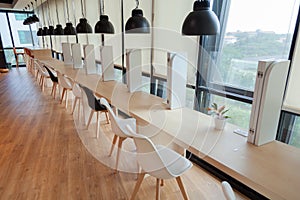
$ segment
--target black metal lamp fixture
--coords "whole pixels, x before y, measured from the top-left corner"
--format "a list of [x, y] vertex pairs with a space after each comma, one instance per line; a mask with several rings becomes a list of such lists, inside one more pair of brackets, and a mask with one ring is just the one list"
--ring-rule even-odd
[[[81, 0], [81, 6], [82, 14], [82, 18], [79, 19], [79, 21], [80, 21], [76, 27], [76, 32], [79, 33], [91, 33], [93, 32], [92, 28], [88, 23], [87, 19], [85, 18], [85, 14], [84, 10], [85, 10], [83, 7], [83, 0]], [[85, 4], [86, 6], [86, 3]]]
[[64, 35], [76, 35], [76, 31], [71, 22], [70, 23], [69, 14], [68, 0], [66, 0], [66, 5], [68, 21], [66, 24], [66, 27], [64, 29]]
[[57, 24], [55, 29], [54, 30], [54, 35], [64, 35], [64, 31], [61, 24], [60, 24], [59, 20], [58, 9], [57, 4], [57, 0], [55, 0], [56, 12], [58, 24]]
[[99, 1], [100, 9], [100, 21], [97, 22], [95, 26], [95, 33], [99, 33], [114, 34], [114, 28], [112, 24], [109, 20], [109, 17], [106, 15], [104, 15], [104, 1], [102, 0]]
[[136, 0], [136, 8], [132, 10], [132, 16], [128, 19], [126, 23], [125, 28], [126, 33], [150, 33], [150, 27], [149, 23], [145, 17], [143, 17], [143, 11], [140, 9], [138, 9], [139, 4], [139, 0]]
[[218, 18], [214, 12], [210, 10], [210, 2], [207, 0], [199, 0], [194, 2], [193, 11], [189, 13], [189, 14], [185, 19], [182, 28], [182, 34], [185, 35], [215, 35], [219, 32], [220, 26], [220, 24]]

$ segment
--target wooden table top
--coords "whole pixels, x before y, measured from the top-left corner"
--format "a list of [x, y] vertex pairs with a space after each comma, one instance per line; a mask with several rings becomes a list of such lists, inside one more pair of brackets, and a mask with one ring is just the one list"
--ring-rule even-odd
[[[54, 59], [41, 60], [41, 62], [69, 77], [75, 81], [88, 87], [94, 91], [97, 95], [107, 98], [113, 105], [146, 124], [149, 124], [149, 130], [158, 135], [164, 134], [168, 135], [168, 141], [162, 141], [163, 144], [173, 142], [189, 150], [211, 164], [265, 196], [272, 199], [295, 199], [299, 198], [297, 189], [300, 189], [300, 174], [298, 171], [300, 168], [300, 150], [280, 142], [275, 141], [258, 147], [248, 143], [246, 137], [238, 135], [232, 132], [238, 127], [228, 123], [223, 131], [218, 131], [213, 128], [213, 121], [211, 117], [202, 113], [186, 108], [171, 110], [164, 104], [164, 100], [156, 96], [143, 92], [129, 93], [125, 84], [114, 81], [102, 82], [100, 74], [87, 75], [84, 69], [73, 69], [71, 65], [66, 65], [61, 61]], [[141, 128], [140, 131], [146, 131], [147, 128]]]

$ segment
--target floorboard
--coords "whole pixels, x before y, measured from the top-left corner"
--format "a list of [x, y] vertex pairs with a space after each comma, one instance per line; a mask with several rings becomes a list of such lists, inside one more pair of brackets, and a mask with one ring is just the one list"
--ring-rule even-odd
[[[80, 138], [80, 130], [78, 133], [73, 121], [77, 119], [70, 114], [72, 104], [70, 100], [68, 110], [50, 95], [51, 87], [47, 87], [43, 93], [35, 80], [35, 78], [24, 68], [14, 68], [8, 73], [0, 75], [0, 190], [0, 199], [129, 199], [136, 180], [136, 174], [121, 172], [114, 175], [114, 170], [99, 161], [90, 154]], [[224, 199], [221, 188], [220, 180], [214, 178], [198, 167], [194, 166], [182, 178], [190, 199]], [[161, 189], [161, 199], [182, 199], [180, 191], [175, 180], [165, 180], [165, 184]], [[136, 199], [155, 199], [155, 186], [156, 180], [152, 177], [147, 177], [143, 182]], [[102, 136], [111, 139], [113, 135], [110, 130], [110, 126], [105, 123], [101, 123]], [[99, 148], [100, 154], [109, 151], [107, 144]], [[85, 134], [95, 134], [92, 126]], [[238, 199], [247, 199], [243, 196], [236, 193]]]

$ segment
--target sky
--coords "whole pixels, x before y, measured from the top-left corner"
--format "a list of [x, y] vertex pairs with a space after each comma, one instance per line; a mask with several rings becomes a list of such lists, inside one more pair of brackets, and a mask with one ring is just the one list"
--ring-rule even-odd
[[291, 28], [294, 29], [294, 25], [296, 20], [296, 15], [299, 5], [300, 0], [244, 0], [231, 0], [231, 4], [229, 16], [229, 21], [227, 27], [227, 32], [234, 32], [238, 30], [243, 31], [254, 31], [258, 29], [265, 31], [274, 31], [277, 33], [286, 33], [290, 31], [290, 23], [292, 17], [293, 26]]

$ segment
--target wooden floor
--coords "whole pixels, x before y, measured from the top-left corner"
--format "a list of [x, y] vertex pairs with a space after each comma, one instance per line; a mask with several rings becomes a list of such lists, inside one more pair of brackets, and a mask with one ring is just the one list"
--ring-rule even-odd
[[[6, 74], [0, 74], [0, 190], [0, 199], [124, 199], [129, 199], [135, 183], [136, 174], [125, 173], [113, 174], [114, 170], [101, 163], [90, 154], [82, 143], [77, 133], [72, 116], [57, 99], [55, 101], [50, 95], [50, 88], [46, 88], [43, 93], [34, 78], [25, 68], [14, 69]], [[224, 199], [219, 180], [214, 178], [198, 167], [195, 166], [182, 177], [190, 199]], [[167, 180], [161, 191], [161, 199], [183, 199], [175, 180]], [[151, 177], [146, 177], [136, 199], [155, 199], [155, 179]], [[102, 128], [108, 135], [110, 130], [106, 124]], [[238, 199], [247, 199], [243, 196], [236, 193]]]

